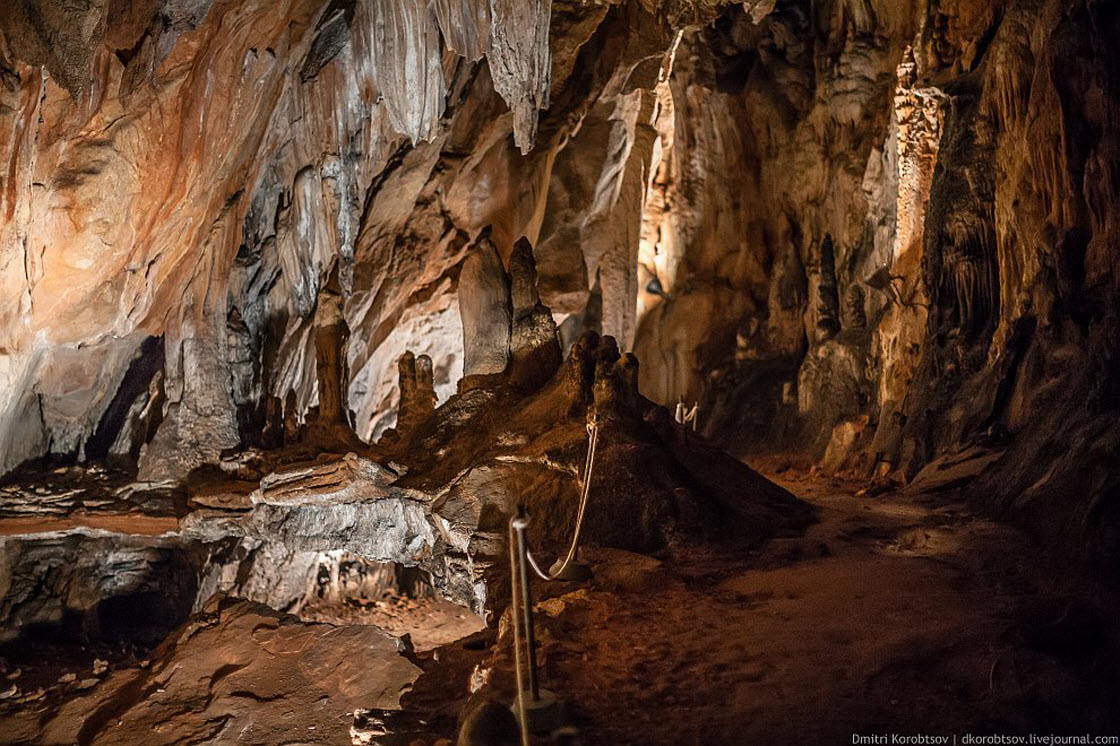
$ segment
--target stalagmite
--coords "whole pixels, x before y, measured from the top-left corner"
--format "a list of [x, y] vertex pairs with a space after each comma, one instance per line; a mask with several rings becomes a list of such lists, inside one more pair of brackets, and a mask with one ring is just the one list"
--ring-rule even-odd
[[516, 385], [532, 388], [539, 386], [549, 379], [561, 364], [562, 356], [555, 323], [550, 310], [541, 303], [537, 287], [537, 275], [532, 246], [524, 236], [515, 244], [510, 257], [509, 273], [511, 286], [512, 322], [510, 349], [512, 379]]
[[491, 375], [503, 373], [509, 363], [511, 324], [511, 303], [508, 277], [497, 249], [488, 237], [484, 236], [472, 249], [463, 266], [459, 280], [459, 306], [463, 329], [464, 376]]
[[429, 417], [435, 409], [436, 397], [434, 388], [432, 362], [430, 357], [426, 355], [414, 356], [412, 352], [407, 352], [399, 359], [399, 404], [396, 430], [403, 436], [410, 434], [418, 424]]
[[320, 291], [315, 317], [315, 336], [316, 368], [319, 394], [318, 421], [323, 424], [348, 425], [349, 419], [345, 393], [348, 387], [348, 371], [345, 352], [349, 334], [349, 330], [343, 317], [341, 305], [342, 299], [335, 274], [327, 287]]
[[835, 266], [835, 249], [831, 235], [826, 235], [821, 243], [819, 248], [817, 281], [816, 286], [816, 329], [817, 341], [821, 342], [835, 335], [840, 330], [840, 305]]
[[300, 428], [299, 411], [297, 405], [296, 393], [290, 389], [284, 399], [283, 414], [283, 441], [285, 445], [293, 445], [298, 442]]
[[282, 446], [284, 441], [284, 419], [283, 402], [279, 397], [269, 396], [266, 400], [265, 421], [261, 436], [261, 446], [265, 448], [277, 448]]
[[225, 339], [214, 334], [212, 319], [199, 317], [204, 313], [191, 310], [182, 324], [182, 335], [177, 344], [167, 344], [169, 378], [179, 381], [169, 393], [166, 413], [152, 440], [142, 448], [138, 461], [138, 478], [144, 482], [175, 481], [186, 479], [197, 468], [218, 464], [223, 450], [237, 446], [239, 442], [232, 399], [225, 385], [228, 373], [223, 346]]

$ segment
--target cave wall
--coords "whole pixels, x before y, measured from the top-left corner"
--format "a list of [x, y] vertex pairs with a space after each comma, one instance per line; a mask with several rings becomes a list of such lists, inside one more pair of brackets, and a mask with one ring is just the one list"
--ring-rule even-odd
[[[238, 444], [254, 446], [270, 405], [302, 419], [318, 405], [313, 332], [321, 295], [334, 283], [348, 332], [349, 403], [358, 433], [369, 439], [393, 424], [397, 358], [406, 348], [433, 357], [437, 393], [448, 396], [462, 372], [461, 327], [455, 303], [458, 269], [474, 239], [486, 228], [505, 259], [520, 236], [539, 241], [553, 163], [584, 120], [633, 109], [660, 66], [674, 26], [712, 12], [706, 3], [648, 4], [527, 3], [493, 0], [126, 2], [103, 0], [80, 6], [38, 0], [0, 10], [0, 138], [4, 167], [0, 235], [0, 474], [41, 453], [82, 458], [94, 432], [109, 440], [105, 420], [122, 390], [141, 389], [120, 429], [139, 436], [116, 444], [114, 453], [137, 454], [142, 480], [176, 479]], [[163, 362], [150, 387], [127, 376], [150, 340], [162, 340]], [[595, 199], [576, 211], [611, 211], [619, 201], [609, 158]], [[635, 270], [610, 257], [630, 247], [611, 245], [595, 250], [625, 285]], [[618, 327], [633, 323], [633, 306], [612, 296]], [[626, 155], [635, 124], [631, 115], [619, 135]]]
[[540, 293], [568, 342], [586, 328], [613, 335], [641, 358], [641, 389], [659, 403], [699, 402], [702, 428], [741, 454], [792, 454], [832, 471], [907, 481], [951, 454], [979, 448], [996, 459], [973, 485], [986, 504], [1109, 551], [1120, 485], [1116, 462], [1118, 300], [1116, 272], [1120, 61], [1109, 45], [1120, 30], [1120, 8], [1107, 0], [746, 0], [617, 0], [609, 2], [482, 0], [96, 0], [80, 5], [34, 0], [0, 8], [0, 474], [37, 455], [127, 458], [145, 480], [179, 479], [231, 447], [259, 445], [266, 416], [306, 419], [317, 409], [316, 332], [330, 315], [347, 341], [344, 370], [350, 416], [361, 438], [374, 439], [395, 423], [397, 360], [406, 350], [430, 356], [438, 397], [452, 393], [464, 367], [457, 281], [470, 249], [486, 231], [504, 263], [523, 235], [534, 246]]
[[672, 148], [665, 151], [644, 222], [643, 267], [657, 279], [634, 346], [644, 363], [642, 386], [663, 401], [700, 401], [703, 427], [741, 452], [797, 454], [829, 470], [908, 482], [930, 465], [974, 451], [996, 459], [972, 484], [971, 495], [990, 509], [1025, 520], [1051, 538], [1060, 535], [1079, 550], [1115, 556], [1117, 410], [1117, 216], [1120, 60], [1107, 46], [1120, 32], [1120, 6], [1096, 1], [778, 3], [762, 20], [736, 7], [681, 41], [671, 85], [675, 110]]

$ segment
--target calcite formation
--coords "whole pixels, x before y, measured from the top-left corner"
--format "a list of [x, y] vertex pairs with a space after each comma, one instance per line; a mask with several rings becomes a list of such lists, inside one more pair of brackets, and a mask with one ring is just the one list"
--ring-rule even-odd
[[1116, 11], [1108, 2], [905, 3], [750, 4], [682, 37], [668, 81], [672, 104], [659, 128], [664, 147], [643, 217], [641, 260], [648, 286], [634, 347], [642, 360], [642, 389], [661, 402], [700, 401], [701, 425], [735, 449], [825, 459], [829, 470], [906, 483], [927, 466], [981, 448], [999, 453], [965, 487], [987, 508], [1025, 521], [1072, 552], [1112, 557], [1116, 547], [1111, 491], [1117, 475], [1103, 461], [1115, 458], [1116, 368], [1111, 362], [1117, 339], [1115, 253], [1117, 174], [1099, 164], [1116, 162], [1117, 62], [1106, 41], [1118, 32]]
[[464, 376], [494, 375], [504, 373], [509, 361], [511, 324], [510, 288], [506, 272], [496, 248], [488, 239], [484, 239], [464, 262], [460, 278], [459, 307], [463, 324]]
[[[483, 377], [499, 377], [523, 394], [545, 382], [559, 354], [536, 343], [557, 324], [563, 351], [588, 330], [612, 337], [640, 359], [641, 390], [658, 404], [699, 403], [699, 424], [737, 452], [777, 451], [865, 477], [909, 481], [929, 465], [983, 447], [1003, 456], [991, 461], [970, 487], [991, 508], [1032, 522], [1080, 551], [1110, 557], [1116, 551], [1118, 73], [1111, 43], [1119, 23], [1110, 1], [323, 0], [7, 4], [0, 10], [0, 472], [43, 455], [74, 462], [114, 458], [164, 487], [229, 465], [228, 453], [298, 444], [341, 457], [386, 436], [402, 446], [423, 437], [431, 406], [426, 363], [418, 364], [416, 389], [397, 363], [405, 351], [428, 357], [437, 404], [468, 380], [455, 407], [466, 417], [484, 396], [467, 391]], [[502, 275], [534, 254], [540, 305], [530, 283], [502, 298]]]
[[[347, 562], [420, 577], [438, 594], [490, 619], [507, 603], [507, 519], [524, 507], [533, 549], [545, 562], [567, 551], [584, 485], [591, 497], [581, 535], [589, 545], [674, 559], [683, 547], [719, 546], [741, 556], [812, 521], [812, 510], [738, 460], [762, 455], [867, 482], [865, 497], [901, 484], [916, 492], [950, 491], [1025, 525], [1068, 553], [1113, 564], [1120, 555], [1120, 55], [1120, 8], [1112, 0], [92, 0], [28, 0], [0, 3], [0, 480], [0, 641], [48, 627], [84, 641], [176, 631], [152, 671], [110, 678], [92, 701], [31, 729], [42, 743], [117, 743], [286, 739], [292, 711], [308, 712], [306, 742], [338, 742], [347, 726], [323, 701], [353, 706], [378, 683], [347, 667], [337, 679], [270, 664], [296, 650], [373, 648], [388, 710], [413, 673], [407, 647], [369, 632], [338, 633], [284, 616], [337, 591]], [[599, 437], [594, 473], [582, 474], [591, 430]], [[696, 413], [697, 432], [673, 420], [671, 408]]]
[[[337, 566], [343, 556], [419, 570], [437, 594], [485, 616], [504, 605], [508, 592], [507, 535], [509, 518], [522, 506], [529, 511], [533, 544], [540, 556], [564, 554], [574, 532], [580, 484], [588, 479], [592, 496], [581, 534], [586, 544], [671, 554], [683, 541], [728, 543], [740, 549], [755, 548], [774, 535], [801, 530], [813, 516], [805, 504], [696, 435], [638, 392], [638, 359], [619, 350], [615, 339], [586, 332], [563, 360], [552, 314], [539, 300], [531, 245], [519, 241], [506, 271], [488, 238], [471, 248], [485, 270], [460, 278], [464, 313], [496, 314], [506, 326], [464, 324], [464, 349], [488, 349], [496, 368], [464, 377], [460, 392], [436, 408], [430, 364], [407, 354], [400, 359], [401, 425], [370, 447], [356, 440], [345, 415], [346, 401], [320, 411], [279, 448], [224, 454], [220, 471], [187, 483], [189, 498], [168, 502], [151, 482], [69, 489], [65, 509], [51, 489], [24, 497], [28, 511], [45, 504], [43, 526], [5, 526], [10, 536], [0, 538], [6, 586], [0, 586], [0, 619], [9, 638], [32, 625], [70, 623], [95, 636], [107, 609], [124, 603], [157, 628], [172, 625], [219, 595], [237, 596], [284, 610], [299, 609], [315, 591], [319, 568]], [[338, 362], [345, 337], [330, 311], [320, 314], [320, 391], [340, 393]], [[162, 525], [146, 536], [128, 531], [129, 515], [151, 515], [162, 506]], [[594, 472], [580, 474], [589, 446], [588, 423], [599, 429]], [[119, 495], [99, 504], [85, 494]], [[99, 516], [82, 524], [76, 516]]]

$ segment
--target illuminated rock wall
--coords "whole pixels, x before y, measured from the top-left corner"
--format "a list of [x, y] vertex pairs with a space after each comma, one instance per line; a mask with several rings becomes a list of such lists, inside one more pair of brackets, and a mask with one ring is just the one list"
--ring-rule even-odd
[[1120, 8], [1097, 0], [980, 3], [959, 0], [916, 4], [879, 2], [779, 3], [760, 21], [738, 8], [682, 38], [670, 84], [674, 107], [671, 148], [665, 148], [644, 219], [643, 271], [658, 282], [647, 292], [635, 348], [643, 363], [642, 386], [663, 401], [700, 401], [704, 429], [744, 452], [791, 454], [825, 462], [826, 468], [925, 484], [954, 482], [938, 469], [950, 463], [978, 500], [1006, 515], [1025, 517], [1046, 534], [1063, 534], [1081, 549], [1116, 553], [1118, 415], [1120, 406], [1117, 232], [1120, 60], [1107, 41], [1120, 33]]
[[505, 266], [522, 236], [534, 247], [541, 303], [552, 309], [565, 343], [589, 328], [612, 335], [641, 358], [641, 390], [662, 403], [699, 402], [703, 429], [744, 453], [774, 451], [827, 462], [828, 468], [909, 480], [933, 463], [971, 447], [1000, 455], [975, 484], [990, 503], [1076, 536], [1090, 529], [1104, 543], [1116, 500], [1118, 297], [1120, 63], [1111, 41], [1120, 35], [1120, 10], [1108, 0], [834, 0], [692, 1], [332, 0], [97, 0], [82, 6], [37, 0], [0, 9], [0, 472], [39, 454], [128, 457], [151, 479], [177, 479], [231, 447], [257, 444], [269, 407], [298, 422], [317, 408], [315, 318], [327, 296], [340, 303], [349, 409], [359, 436], [371, 440], [395, 423], [398, 359], [405, 350], [430, 357], [435, 392], [445, 400], [464, 371], [458, 273], [485, 230]]

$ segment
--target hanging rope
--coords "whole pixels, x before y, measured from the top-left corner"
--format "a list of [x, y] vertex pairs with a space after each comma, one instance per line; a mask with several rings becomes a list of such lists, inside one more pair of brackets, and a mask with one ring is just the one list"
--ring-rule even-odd
[[698, 408], [698, 403], [696, 403], [689, 409], [682, 401], [678, 401], [675, 411], [675, 420], [682, 425], [686, 425], [691, 423], [693, 432], [697, 430]]
[[555, 573], [547, 573], [542, 571], [531, 553], [526, 547], [526, 555], [532, 568], [536, 574], [544, 580], [549, 581], [561, 576], [569, 565], [574, 559], [578, 550], [578, 543], [586, 511], [598, 440], [599, 428], [597, 416], [593, 415], [587, 424], [588, 446], [581, 488], [581, 493], [573, 538], [564, 560]]

